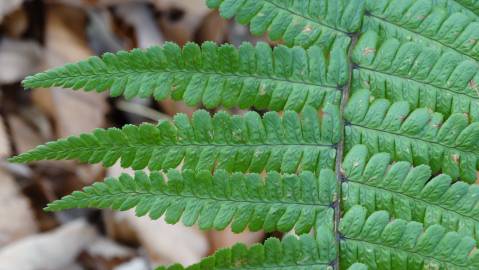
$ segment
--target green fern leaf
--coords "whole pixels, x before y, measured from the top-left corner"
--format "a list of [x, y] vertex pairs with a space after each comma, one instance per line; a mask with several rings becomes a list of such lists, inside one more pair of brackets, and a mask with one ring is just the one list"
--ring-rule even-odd
[[44, 160], [72, 159], [90, 163], [102, 163], [106, 166], [112, 166], [120, 158], [122, 167], [131, 167], [135, 169], [148, 168], [152, 170], [175, 168], [182, 163], [185, 169], [213, 170], [215, 168], [231, 171], [243, 171], [260, 172], [264, 170], [294, 173], [300, 169], [318, 172], [322, 168], [332, 168], [335, 160], [335, 150], [333, 146], [339, 139], [338, 133], [339, 115], [336, 106], [327, 106], [320, 115], [313, 108], [306, 108], [300, 117], [296, 112], [286, 111], [282, 118], [276, 113], [267, 113], [262, 119], [256, 112], [249, 112], [244, 117], [234, 116], [221, 112], [212, 117], [205, 111], [196, 111], [190, 121], [185, 114], [178, 114], [174, 120], [174, 124], [164, 121], [157, 125], [145, 124], [138, 126], [128, 125], [122, 128], [98, 129], [94, 133], [75, 136], [46, 144], [9, 160], [13, 162], [25, 162]]
[[455, 113], [445, 120], [441, 114], [431, 112], [425, 108], [421, 108], [411, 111], [408, 103], [404, 102], [391, 103], [385, 99], [376, 99], [369, 105], [370, 91], [362, 90], [356, 92], [351, 98], [345, 111], [345, 119], [350, 122], [345, 131], [347, 135], [346, 140], [349, 149], [356, 144], [366, 144], [372, 153], [387, 152], [391, 154], [395, 160], [404, 160], [416, 165], [423, 164], [429, 165], [434, 173], [441, 171], [449, 175], [454, 179], [460, 178], [467, 182], [474, 182], [476, 178], [476, 168], [479, 158], [479, 122], [471, 123], [466, 115], [459, 113]]
[[[292, 236], [288, 236], [281, 241], [275, 238], [268, 238], [263, 245], [256, 244], [249, 248], [242, 244], [237, 244], [230, 249], [223, 249], [216, 252], [213, 256], [206, 258], [199, 263], [185, 268], [179, 264], [168, 267], [160, 267], [155, 270], [200, 270], [249, 269], [253, 270], [260, 269], [279, 269], [302, 270], [331, 270], [330, 263], [332, 259], [328, 251], [335, 248], [327, 243], [319, 242], [308, 235], [302, 235], [298, 238]], [[365, 268], [353, 268], [356, 270], [362, 270]]]
[[364, 0], [358, 0], [353, 1], [343, 0], [309, 1], [255, 0], [206, 0], [207, 3], [210, 8], [218, 8], [222, 16], [226, 18], [236, 17], [237, 21], [242, 24], [249, 24], [252, 33], [256, 35], [260, 35], [267, 32], [272, 40], [283, 40], [289, 46], [297, 45], [305, 47], [308, 47], [314, 44], [320, 44], [328, 48], [333, 42], [340, 46], [344, 47], [350, 43], [350, 38], [348, 34], [357, 31], [361, 24], [362, 16], [364, 12]]
[[156, 219], [164, 215], [167, 223], [174, 224], [182, 220], [186, 226], [191, 226], [198, 222], [200, 229], [211, 229], [222, 230], [232, 223], [232, 230], [238, 233], [244, 231], [248, 226], [251, 231], [264, 230], [268, 232], [277, 231], [287, 232], [293, 229], [299, 234], [309, 232], [318, 218], [328, 216], [332, 219], [333, 212], [331, 206], [335, 197], [336, 181], [335, 173], [329, 169], [323, 169], [320, 174], [319, 178], [310, 172], [304, 172], [299, 175], [286, 175], [282, 176], [277, 173], [269, 173], [265, 179], [256, 174], [229, 174], [224, 171], [218, 171], [212, 176], [210, 172], [206, 171], [195, 172], [187, 169], [181, 173], [175, 170], [170, 170], [167, 175], [168, 180], [166, 184], [163, 175], [157, 172], [152, 172], [149, 176], [139, 170], [134, 177], [124, 174], [117, 179], [109, 178], [104, 181], [85, 188], [82, 192], [76, 192], [48, 205], [47, 211], [57, 211], [66, 209], [91, 207], [102, 208], [110, 208], [123, 211], [135, 208], [138, 216], [149, 215], [152, 219]]
[[342, 166], [346, 181], [342, 186], [343, 208], [349, 209], [359, 204], [367, 208], [369, 213], [379, 210], [386, 210], [396, 218], [421, 222], [427, 227], [438, 223], [449, 230], [458, 232], [472, 237], [479, 241], [479, 186], [475, 184], [471, 185], [461, 182], [452, 183], [452, 178], [444, 173], [431, 178], [431, 170], [428, 166], [422, 165], [413, 168], [410, 163], [402, 161], [391, 164], [392, 159], [390, 154], [386, 153], [374, 154], [370, 159], [367, 147], [363, 145], [355, 145], [344, 159]]
[[345, 214], [340, 225], [340, 230], [342, 234], [340, 257], [344, 266], [350, 265], [357, 261], [363, 263], [374, 269], [465, 269], [469, 270], [478, 269], [479, 265], [479, 254], [475, 240], [467, 236], [463, 236], [456, 232], [449, 232], [440, 225], [433, 225], [424, 230], [423, 225], [414, 221], [410, 222], [399, 219], [391, 219], [386, 211], [375, 212], [368, 216], [366, 208], [355, 206]]
[[464, 9], [453, 11], [447, 9], [447, 7], [440, 8], [433, 1], [425, 0], [410, 1], [396, 0], [380, 1], [370, 0], [366, 2], [366, 12], [361, 31], [366, 32], [372, 30], [384, 37], [391, 37], [398, 38], [405, 41], [413, 41], [424, 44], [429, 47], [433, 46], [440, 50], [456, 53], [457, 55], [465, 60], [479, 60], [479, 56], [475, 47], [477, 43], [477, 29], [479, 26], [477, 15], [472, 15], [464, 11]]
[[443, 114], [447, 116], [453, 113], [467, 113], [475, 121], [479, 121], [479, 66], [477, 62], [472, 60], [466, 60], [454, 53], [444, 52], [427, 44], [420, 44], [413, 42], [401, 42], [396, 39], [389, 39], [383, 40], [377, 33], [369, 32], [362, 35], [354, 49], [352, 60], [358, 66], [354, 73], [355, 79], [354, 92], [363, 88], [370, 89], [376, 98], [387, 98], [393, 101], [408, 101], [413, 108], [426, 107]]
[[190, 118], [180, 113], [173, 121], [105, 129], [49, 143], [10, 159], [15, 162], [57, 159], [68, 159], [111, 166], [121, 160], [121, 166], [153, 171], [148, 175], [142, 172], [105, 180], [50, 204], [46, 209], [54, 211], [79, 207], [113, 208], [119, 210], [135, 209], [138, 216], [163, 217], [170, 223], [198, 224], [200, 228], [222, 230], [231, 225], [232, 231], [257, 230], [288, 232], [293, 230], [302, 236], [270, 240], [250, 248], [240, 245], [219, 252], [190, 267], [175, 265], [164, 269], [231, 269], [326, 269], [330, 270], [399, 269], [479, 269], [479, 253], [475, 239], [479, 239], [479, 187], [475, 183], [479, 160], [479, 2], [470, 0], [207, 0], [208, 7], [219, 9], [220, 15], [246, 25], [257, 35], [268, 34], [270, 39], [285, 44], [272, 47], [266, 43], [219, 46], [209, 41], [201, 45], [190, 43], [181, 48], [170, 42], [161, 47], [104, 55], [28, 77], [23, 85], [34, 88], [54, 86], [100, 92], [109, 90], [112, 96], [183, 100], [187, 105], [214, 108], [254, 108], [272, 111], [261, 116], [254, 111], [235, 117], [221, 111], [213, 116], [201, 109]]
[[54, 69], [28, 77], [23, 83], [25, 87], [32, 88], [57, 86], [76, 89], [83, 88], [87, 91], [95, 90], [101, 92], [109, 89], [112, 96], [124, 95], [128, 99], [138, 96], [144, 98], [152, 96], [158, 101], [171, 97], [176, 100], [183, 100], [189, 105], [193, 106], [202, 103], [209, 109], [221, 106], [246, 108], [253, 107], [280, 110], [287, 109], [299, 111], [305, 106], [312, 106], [318, 108], [325, 103], [339, 104], [340, 94], [338, 87], [346, 82], [348, 75], [345, 50], [335, 47], [330, 51], [334, 58], [330, 58], [318, 47], [314, 46], [307, 50], [298, 47], [292, 48], [277, 46], [272, 50], [266, 43], [258, 43], [255, 48], [247, 42], [237, 49], [230, 45], [223, 45], [219, 47], [214, 43], [207, 42], [199, 46], [193, 43], [186, 44], [182, 49], [173, 43], [167, 43], [162, 47], [153, 47], [146, 50], [136, 49], [130, 52], [108, 53], [101, 58], [93, 57], [81, 62]]

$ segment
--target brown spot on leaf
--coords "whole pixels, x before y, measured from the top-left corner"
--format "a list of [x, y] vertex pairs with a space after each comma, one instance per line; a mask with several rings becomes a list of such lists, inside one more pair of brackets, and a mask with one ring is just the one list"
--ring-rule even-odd
[[479, 88], [477, 82], [474, 80], [470, 80], [468, 83], [468, 87], [476, 91], [476, 93], [479, 97]]
[[369, 48], [367, 47], [363, 49], [363, 54], [364, 56], [368, 56], [369, 54], [377, 52], [376, 51], [376, 49], [374, 48]]
[[363, 83], [367, 88], [370, 88], [370, 81], [368, 80], [364, 80]]
[[321, 120], [325, 114], [325, 113], [321, 108], [318, 112], [318, 115]]
[[468, 254], [468, 256], [472, 256], [475, 252], [477, 249], [477, 247], [473, 247]]
[[311, 26], [312, 25], [307, 25], [303, 30], [303, 32], [308, 33], [312, 31], [313, 30]]
[[452, 156], [452, 160], [457, 164], [459, 164], [460, 156], [457, 154], [453, 154]]
[[263, 84], [261, 84], [259, 88], [259, 94], [260, 96], [264, 96], [266, 93], [266, 92], [265, 88]]

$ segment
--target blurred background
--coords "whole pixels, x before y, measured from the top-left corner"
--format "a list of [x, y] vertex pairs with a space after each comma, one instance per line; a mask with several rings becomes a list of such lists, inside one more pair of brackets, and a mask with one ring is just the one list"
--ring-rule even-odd
[[48, 203], [105, 177], [118, 175], [122, 171], [118, 166], [109, 169], [72, 162], [40, 162], [29, 165], [8, 164], [6, 158], [51, 140], [90, 131], [98, 127], [119, 127], [127, 123], [153, 122], [170, 117], [178, 112], [192, 113], [195, 109], [169, 101], [111, 99], [105, 94], [78, 92], [62, 89], [32, 89], [25, 92], [19, 82], [27, 75], [95, 55], [138, 47], [143, 48], [169, 41], [183, 44], [189, 41], [202, 42], [206, 40], [239, 44], [243, 41], [256, 42], [264, 37], [251, 37], [245, 27], [219, 17], [218, 13], [207, 9], [204, 0], [0, 0], [0, 270], [79, 270], [84, 269], [107, 270], [147, 270], [159, 265], [179, 262], [188, 265], [222, 247], [230, 246], [236, 242], [250, 244], [263, 241], [266, 236], [262, 233], [244, 233], [236, 236], [227, 230], [220, 232], [203, 232], [194, 227], [189, 229], [181, 225], [167, 225], [163, 220], [151, 221], [147, 218], [136, 218], [132, 212], [118, 212], [83, 209], [51, 214], [43, 212], [42, 208]]

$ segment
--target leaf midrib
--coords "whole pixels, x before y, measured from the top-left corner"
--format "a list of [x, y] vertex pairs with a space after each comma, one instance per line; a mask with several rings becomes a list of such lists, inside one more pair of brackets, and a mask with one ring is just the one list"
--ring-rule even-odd
[[54, 152], [70, 152], [74, 150], [76, 151], [93, 150], [98, 150], [99, 147], [104, 148], [110, 149], [112, 151], [123, 148], [136, 148], [134, 147], [143, 148], [155, 147], [157, 148], [180, 147], [229, 147], [233, 148], [240, 147], [303, 147], [310, 148], [308, 147], [328, 148], [332, 148], [335, 146], [332, 144], [279, 144], [281, 143], [271, 144], [267, 143], [263, 144], [204, 144], [170, 144], [172, 145], [164, 144], [133, 144], [102, 144], [94, 146], [89, 146], [73, 147], [69, 149], [62, 149]]
[[179, 194], [163, 192], [141, 191], [121, 191], [115, 193], [96, 195], [98, 194], [92, 194], [85, 192], [82, 193], [88, 196], [85, 198], [79, 198], [79, 200], [83, 200], [88, 198], [89, 200], [94, 199], [102, 199], [106, 197], [112, 197], [125, 196], [125, 198], [131, 198], [128, 196], [136, 196], [140, 197], [144, 196], [161, 197], [183, 198], [190, 199], [219, 202], [228, 203], [262, 204], [269, 205], [279, 205], [292, 206], [296, 205], [305, 207], [318, 208], [328, 208], [332, 205], [326, 205], [318, 203], [296, 202], [298, 201], [290, 202], [278, 200], [273, 200], [269, 201], [265, 199], [266, 200], [243, 200], [232, 198], [225, 198], [225, 199], [210, 197], [205, 197], [188, 192], [187, 194]]
[[163, 69], [130, 69], [127, 71], [123, 70], [111, 71], [107, 71], [100, 73], [93, 74], [57, 75], [41, 79], [37, 78], [33, 79], [34, 83], [48, 82], [54, 80], [63, 79], [82, 78], [93, 77], [112, 76], [114, 75], [120, 77], [128, 76], [134, 74], [138, 76], [150, 73], [154, 75], [161, 73], [164, 74], [186, 74], [191, 75], [218, 76], [234, 78], [238, 78], [243, 80], [250, 79], [254, 79], [266, 81], [275, 81], [283, 83], [293, 84], [326, 88], [333, 90], [339, 91], [337, 86], [324, 84], [315, 83], [311, 81], [290, 80], [285, 78], [263, 76], [256, 74], [244, 75], [234, 72], [229, 73], [219, 72], [209, 72], [195, 69], [189, 70], [185, 68], [185, 70], [178, 70], [167, 68]]

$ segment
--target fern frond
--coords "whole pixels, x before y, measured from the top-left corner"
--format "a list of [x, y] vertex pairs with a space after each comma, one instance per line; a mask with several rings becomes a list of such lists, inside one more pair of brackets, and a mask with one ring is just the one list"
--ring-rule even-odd
[[444, 173], [431, 178], [431, 169], [425, 165], [414, 167], [408, 162], [402, 161], [391, 164], [391, 155], [387, 153], [374, 154], [371, 158], [365, 145], [355, 145], [342, 162], [343, 173], [347, 181], [342, 185], [343, 208], [349, 209], [356, 205], [363, 205], [370, 213], [379, 210], [386, 210], [396, 218], [421, 222], [427, 227], [435, 224], [439, 224], [451, 231], [456, 231], [462, 234], [467, 235], [479, 240], [479, 186], [475, 184], [470, 185], [463, 182], [452, 183], [452, 178]]
[[229, 19], [235, 17], [238, 22], [242, 24], [249, 24], [251, 32], [256, 35], [260, 35], [267, 32], [272, 40], [282, 40], [289, 46], [297, 45], [305, 47], [308, 47], [314, 44], [319, 44], [328, 47], [333, 43], [339, 44], [343, 47], [350, 43], [349, 33], [356, 32], [360, 27], [364, 10], [364, 0], [358, 0], [353, 1], [343, 0], [311, 1], [306, 2], [302, 1], [262, 0], [207, 0], [207, 3], [210, 8], [218, 8], [221, 16]]
[[340, 94], [338, 86], [345, 84], [348, 77], [346, 54], [342, 48], [334, 47], [331, 52], [331, 58], [321, 49], [315, 46], [307, 50], [298, 47], [292, 48], [278, 46], [272, 49], [266, 43], [258, 43], [255, 48], [247, 42], [237, 49], [231, 45], [218, 46], [212, 42], [206, 42], [199, 46], [193, 43], [186, 44], [182, 49], [177, 44], [167, 43], [161, 47], [153, 47], [146, 50], [136, 49], [130, 52], [121, 51], [115, 54], [107, 53], [100, 57], [93, 57], [75, 64], [70, 64], [28, 77], [23, 82], [24, 86], [29, 88], [48, 87], [52, 86], [78, 89], [83, 88], [87, 91], [95, 90], [101, 92], [109, 89], [111, 97], [123, 95], [127, 98], [140, 97], [144, 98], [152, 96], [158, 101], [171, 97], [176, 100], [183, 100], [189, 105], [193, 106], [201, 103], [208, 108], [215, 108], [221, 106], [246, 108], [253, 107], [277, 110], [289, 109], [299, 111], [305, 106], [312, 106], [318, 108], [325, 103], [339, 104]]
[[355, 90], [363, 88], [370, 89], [376, 98], [386, 98], [395, 101], [408, 101], [413, 108], [426, 107], [443, 114], [447, 116], [453, 113], [467, 113], [475, 121], [479, 121], [479, 66], [476, 61], [466, 60], [454, 53], [444, 52], [434, 47], [413, 42], [401, 42], [396, 39], [390, 39], [382, 40], [378, 34], [373, 32], [368, 32], [362, 35], [354, 49], [352, 60], [358, 66], [354, 73], [354, 78], [353, 82]]
[[442, 171], [455, 179], [459, 178], [467, 182], [474, 182], [476, 178], [476, 170], [479, 158], [479, 122], [470, 123], [469, 117], [461, 113], [455, 113], [444, 120], [442, 115], [423, 108], [412, 110], [407, 102], [398, 102], [391, 104], [387, 99], [376, 99], [369, 104], [370, 94], [369, 90], [360, 90], [353, 94], [345, 110], [344, 118], [351, 123], [345, 128], [347, 150], [356, 144], [365, 144], [372, 153], [385, 152], [390, 153], [394, 160], [404, 160], [416, 165], [423, 164], [429, 165], [434, 173]]
[[447, 7], [440, 8], [433, 1], [427, 0], [409, 1], [397, 0], [377, 1], [371, 0], [366, 3], [366, 12], [361, 30], [365, 32], [372, 30], [386, 37], [393, 37], [408, 41], [413, 41], [422, 43], [426, 46], [434, 46], [441, 50], [448, 51], [456, 53], [465, 60], [479, 60], [479, 55], [477, 52], [477, 40], [479, 36], [479, 24], [477, 16], [471, 16], [461, 11], [451, 12], [447, 10]]
[[102, 163], [106, 166], [112, 166], [120, 158], [122, 167], [131, 167], [135, 169], [148, 168], [152, 170], [174, 168], [182, 163], [184, 169], [201, 169], [205, 170], [222, 169], [229, 171], [260, 172], [264, 170], [292, 173], [302, 170], [317, 172], [322, 168], [330, 168], [334, 167], [335, 153], [334, 144], [338, 142], [339, 116], [338, 108], [328, 104], [320, 113], [309, 107], [304, 110], [301, 116], [293, 111], [286, 111], [282, 117], [272, 112], [266, 113], [262, 119], [256, 112], [249, 112], [243, 116], [232, 116], [224, 112], [217, 113], [213, 118], [208, 112], [200, 110], [194, 113], [191, 120], [184, 114], [178, 114], [174, 119], [174, 123], [164, 121], [157, 125], [143, 124], [139, 126], [127, 125], [122, 128], [98, 129], [92, 133], [75, 136], [49, 143], [10, 159], [13, 162], [27, 162], [41, 160], [51, 160], [68, 159], [91, 163]]
[[81, 192], [76, 192], [61, 199], [49, 204], [46, 211], [58, 211], [66, 209], [91, 207], [100, 208], [110, 208], [123, 211], [135, 208], [137, 216], [149, 215], [154, 220], [164, 215], [167, 223], [174, 224], [181, 220], [187, 227], [198, 223], [200, 228], [222, 230], [232, 223], [232, 230], [238, 233], [244, 231], [247, 227], [252, 231], [264, 230], [268, 232], [277, 231], [287, 232], [293, 229], [299, 234], [309, 232], [318, 218], [333, 215], [332, 204], [336, 195], [336, 175], [331, 169], [322, 169], [319, 178], [310, 172], [304, 172], [299, 175], [281, 175], [277, 173], [270, 173], [263, 179], [259, 174], [230, 174], [220, 170], [213, 175], [207, 171], [195, 172], [187, 169], [181, 173], [175, 170], [168, 170], [166, 184], [162, 173], [154, 172], [148, 175], [138, 170], [133, 177], [123, 173], [118, 179], [110, 178], [87, 187]]
[[242, 231], [293, 232], [301, 235], [269, 240], [249, 248], [241, 244], [222, 250], [188, 268], [178, 264], [158, 270], [259, 270], [263, 269], [304, 270], [381, 270], [410, 269], [479, 270], [479, 185], [475, 184], [479, 167], [479, 0], [206, 0], [208, 6], [219, 10], [221, 16], [249, 26], [254, 35], [266, 34], [279, 45], [243, 43], [239, 48], [207, 42], [200, 44], [188, 43], [182, 47], [169, 42], [160, 47], [107, 54], [31, 76], [24, 81], [25, 88], [60, 87], [101, 92], [109, 90], [111, 96], [182, 100], [189, 106], [203, 106], [209, 109], [252, 108], [276, 112], [248, 112], [241, 116], [220, 112], [213, 115], [201, 109], [190, 118], [183, 114], [176, 115], [172, 121], [104, 129], [48, 143], [9, 159], [14, 162], [68, 159], [111, 166], [119, 161], [121, 166], [141, 170], [147, 168], [151, 173], [138, 171], [132, 176], [125, 174], [96, 183], [47, 205], [48, 211], [93, 207], [135, 211], [138, 216], [161, 217], [169, 224], [197, 225], [202, 229]]
[[474, 239], [455, 232], [449, 232], [443, 227], [439, 225], [434, 225], [424, 229], [422, 224], [414, 221], [410, 222], [399, 219], [391, 219], [387, 211], [379, 211], [367, 216], [367, 210], [359, 205], [350, 209], [341, 221], [340, 228], [342, 235], [340, 256], [342, 261], [342, 265], [348, 266], [356, 262], [364, 263], [372, 269], [458, 269], [470, 270], [479, 268], [479, 253]]
[[331, 255], [329, 251], [334, 250], [334, 246], [328, 243], [320, 242], [308, 235], [301, 235], [300, 237], [288, 236], [281, 241], [275, 238], [270, 238], [266, 240], [264, 244], [256, 244], [249, 248], [242, 244], [237, 244], [229, 249], [223, 249], [218, 251], [213, 255], [205, 259], [199, 263], [188, 267], [184, 267], [178, 264], [168, 267], [160, 267], [155, 270], [211, 270], [234, 270], [249, 269], [253, 270], [264, 269], [279, 269], [302, 270], [330, 270]]

